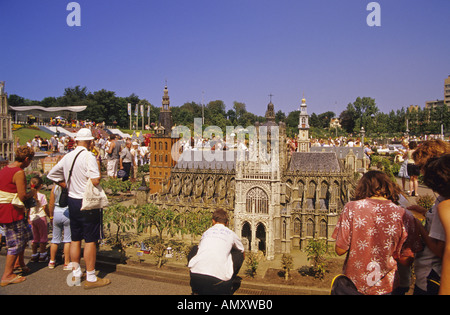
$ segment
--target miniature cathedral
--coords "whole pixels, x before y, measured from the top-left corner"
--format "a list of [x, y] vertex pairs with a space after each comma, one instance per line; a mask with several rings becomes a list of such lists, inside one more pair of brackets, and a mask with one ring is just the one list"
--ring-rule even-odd
[[206, 159], [204, 154], [200, 154], [201, 159], [194, 159], [195, 151], [185, 151], [171, 171], [170, 177], [162, 194], [150, 194], [149, 202], [181, 212], [199, 212], [204, 210], [213, 211], [219, 207], [223, 208], [230, 214], [230, 227], [240, 236], [247, 251], [263, 252], [267, 259], [272, 260], [278, 254], [289, 253], [293, 250], [304, 249], [310, 239], [320, 239], [328, 243], [334, 241], [331, 236], [342, 208], [349, 199], [354, 188], [353, 171], [345, 167], [337, 157], [335, 152], [310, 152], [308, 136], [309, 127], [306, 100], [302, 98], [299, 122], [299, 150], [289, 155], [286, 143], [286, 127], [284, 122], [275, 123], [274, 106], [271, 100], [267, 107], [265, 123], [247, 127], [256, 131], [256, 138], [249, 137], [249, 149], [244, 159], [237, 159], [237, 152], [231, 150], [214, 152], [218, 156], [223, 156], [214, 160]]

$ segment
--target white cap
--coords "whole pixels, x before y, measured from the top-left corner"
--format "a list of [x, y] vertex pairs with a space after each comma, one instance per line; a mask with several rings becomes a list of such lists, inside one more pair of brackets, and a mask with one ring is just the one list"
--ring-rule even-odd
[[83, 128], [79, 130], [76, 135], [75, 138], [76, 141], [82, 141], [93, 140], [94, 138], [92, 135], [91, 131], [87, 128]]

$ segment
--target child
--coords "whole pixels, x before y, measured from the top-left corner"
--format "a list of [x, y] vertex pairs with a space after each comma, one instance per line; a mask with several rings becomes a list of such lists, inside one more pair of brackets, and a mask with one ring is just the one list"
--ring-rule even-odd
[[[437, 158], [430, 160], [424, 169], [424, 175], [423, 177], [424, 183], [440, 196], [439, 202], [437, 206], [438, 214], [445, 232], [445, 244], [450, 244], [450, 153]], [[450, 295], [450, 247], [445, 245], [442, 263], [441, 279], [439, 294]]]
[[[34, 176], [30, 181], [30, 186], [36, 189], [37, 193], [34, 197], [36, 201], [36, 206], [30, 208], [30, 212], [29, 219], [31, 223], [33, 232], [32, 251], [32, 255], [31, 262], [44, 262], [48, 260], [46, 248], [48, 240], [47, 216], [50, 217], [49, 212], [46, 196], [39, 192], [42, 187], [43, 183], [42, 179], [38, 176]], [[39, 246], [39, 254], [37, 251]]]

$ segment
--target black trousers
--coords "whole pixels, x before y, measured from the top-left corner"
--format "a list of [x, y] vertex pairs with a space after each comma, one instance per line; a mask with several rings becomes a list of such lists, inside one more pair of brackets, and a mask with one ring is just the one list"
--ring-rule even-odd
[[122, 179], [122, 181], [127, 181], [129, 179], [131, 170], [131, 162], [124, 162], [126, 163], [122, 163], [123, 167], [123, 169], [126, 173], [126, 174]]
[[[199, 295], [231, 295], [238, 288], [235, 288], [236, 284], [234, 281], [244, 261], [244, 254], [240, 251], [234, 248], [231, 251], [233, 266], [233, 275], [231, 279], [227, 281], [224, 281], [215, 277], [201, 274], [190, 273], [190, 285], [192, 290], [192, 294]], [[198, 250], [198, 246], [194, 246], [191, 251], [188, 255], [188, 261], [193, 258], [196, 254]]]

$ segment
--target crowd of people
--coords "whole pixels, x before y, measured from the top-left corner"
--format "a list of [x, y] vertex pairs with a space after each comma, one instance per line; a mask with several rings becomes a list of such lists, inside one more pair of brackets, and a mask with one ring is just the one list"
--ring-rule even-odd
[[[95, 267], [97, 244], [102, 237], [102, 209], [85, 210], [81, 211], [83, 195], [89, 180], [96, 187], [100, 182], [100, 169], [95, 156], [90, 151], [94, 137], [89, 129], [81, 129], [75, 138], [77, 144], [75, 149], [65, 155], [49, 173], [48, 178], [56, 183], [52, 189], [49, 200], [40, 191], [44, 181], [38, 176], [33, 176], [27, 184], [24, 169], [30, 165], [35, 153], [31, 147], [21, 146], [16, 149], [14, 162], [0, 170], [0, 175], [3, 179], [0, 183], [0, 220], [6, 240], [7, 252], [5, 267], [1, 280], [1, 286], [20, 283], [26, 280], [25, 274], [31, 270], [24, 261], [24, 252], [30, 240], [32, 252], [31, 262], [47, 262], [50, 269], [55, 268], [57, 250], [60, 243], [64, 243], [64, 269], [72, 271], [73, 275], [71, 284], [76, 285], [81, 284], [83, 275], [80, 267], [81, 251], [81, 242], [84, 241], [84, 250], [83, 254], [86, 264], [86, 280], [83, 286], [87, 289], [101, 287], [110, 284], [109, 279], [101, 279], [96, 276]], [[50, 258], [47, 253], [48, 237], [48, 220], [53, 226], [53, 236], [50, 247]]]
[[[138, 140], [124, 139], [120, 136], [113, 134], [107, 135], [98, 132], [93, 134], [94, 139], [91, 143], [91, 152], [93, 152], [100, 166], [104, 162], [107, 168], [107, 173], [108, 177], [116, 178], [120, 177], [123, 181], [136, 179], [137, 167], [149, 163], [149, 149], [145, 142], [138, 143]], [[47, 139], [37, 135], [32, 139], [28, 140], [26, 145], [35, 152], [51, 152], [65, 154], [71, 152], [76, 148], [77, 144], [74, 138], [66, 135], [54, 134], [52, 138]]]
[[[335, 250], [338, 255], [346, 255], [343, 273], [355, 285], [355, 294], [405, 294], [409, 289], [414, 268], [415, 282], [414, 295], [450, 294], [450, 247], [445, 245], [450, 241], [450, 160], [450, 143], [440, 140], [429, 140], [420, 142], [404, 140], [399, 152], [404, 161], [399, 176], [410, 181], [410, 189], [404, 181], [402, 188], [380, 170], [368, 170], [358, 182], [353, 200], [346, 204], [340, 215], [332, 237], [336, 240]], [[96, 187], [100, 184], [101, 171], [98, 160], [107, 159], [107, 176], [116, 177], [121, 169], [126, 175], [119, 175], [125, 180], [131, 178], [136, 165], [148, 162], [146, 154], [139, 154], [140, 145], [128, 139], [124, 140], [112, 135], [107, 138], [94, 138], [89, 129], [81, 129], [75, 138], [75, 144], [49, 173], [47, 177], [56, 183], [52, 189], [49, 200], [40, 192], [42, 181], [39, 177], [33, 177], [27, 184], [24, 170], [30, 163], [35, 153], [33, 146], [22, 146], [17, 148], [14, 162], [0, 170], [0, 223], [6, 236], [7, 252], [5, 269], [1, 279], [1, 286], [23, 282], [27, 278], [17, 274], [17, 269], [24, 273], [30, 270], [24, 262], [24, 251], [29, 241], [32, 241], [32, 261], [48, 262], [48, 268], [55, 268], [55, 257], [58, 244], [64, 243], [64, 268], [73, 272], [74, 283], [80, 283], [83, 274], [80, 267], [81, 241], [85, 242], [83, 256], [86, 262], [86, 289], [108, 285], [111, 281], [95, 277], [96, 244], [102, 237], [101, 209], [81, 211], [83, 192], [89, 179]], [[227, 228], [228, 218], [219, 211], [213, 215], [213, 227], [204, 233], [197, 252], [190, 257], [191, 281], [194, 293], [202, 294], [212, 292], [229, 294], [232, 281], [236, 274], [233, 265], [237, 251], [242, 252], [241, 240]], [[410, 200], [417, 200], [418, 190], [415, 178], [423, 175], [423, 182], [437, 194], [434, 206], [430, 209], [425, 209], [415, 204], [409, 204]], [[48, 237], [47, 220], [53, 224], [53, 236], [50, 247], [50, 255], [47, 254]], [[215, 288], [217, 283], [226, 284], [215, 291], [203, 288]], [[228, 234], [229, 238], [215, 237], [217, 233]], [[81, 167], [80, 161], [88, 161], [86, 166]], [[67, 203], [63, 202], [64, 194], [67, 194]], [[242, 265], [242, 256], [237, 264]]]

